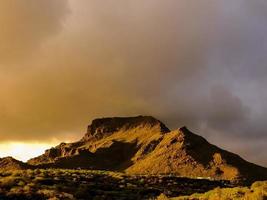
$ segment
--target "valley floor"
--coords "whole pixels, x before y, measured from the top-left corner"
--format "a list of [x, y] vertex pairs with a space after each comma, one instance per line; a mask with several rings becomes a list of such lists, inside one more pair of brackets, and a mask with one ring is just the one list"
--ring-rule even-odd
[[[211, 190], [223, 193], [231, 189], [214, 189], [218, 188], [232, 187], [231, 182], [200, 179], [194, 179], [184, 178], [168, 175], [149, 176], [141, 175], [128, 175], [120, 173], [104, 171], [80, 170], [44, 169], [36, 169], [34, 170], [27, 170], [5, 171], [0, 172], [0, 200], [14, 200], [41, 200], [45, 199], [56, 200], [82, 200], [99, 199], [103, 200], [108, 199], [120, 200], [125, 199], [129, 200], [140, 199], [157, 199], [157, 197], [165, 199], [177, 197], [178, 196], [191, 195], [195, 193], [204, 193]], [[256, 186], [263, 187], [266, 195], [266, 184], [257, 183], [249, 189], [240, 190], [242, 194], [252, 190], [256, 191]], [[184, 199], [199, 199], [199, 194], [191, 197], [184, 197]]]

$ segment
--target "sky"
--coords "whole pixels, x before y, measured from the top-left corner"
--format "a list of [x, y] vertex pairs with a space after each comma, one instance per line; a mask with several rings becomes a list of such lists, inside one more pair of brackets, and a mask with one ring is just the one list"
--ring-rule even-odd
[[121, 116], [151, 115], [159, 119], [173, 129], [186, 125], [194, 132], [203, 136], [211, 142], [225, 149], [237, 153], [247, 160], [267, 166], [266, 148], [267, 144], [267, 55], [267, 0], [237, 0], [233, 1], [217, 0], [163, 0], [107, 0], [103, 2], [96, 0], [0, 0], [0, 153], [0, 157], [10, 155], [22, 160], [26, 160], [41, 153], [48, 147], [64, 141], [74, 141], [81, 138], [91, 120], [98, 117]]

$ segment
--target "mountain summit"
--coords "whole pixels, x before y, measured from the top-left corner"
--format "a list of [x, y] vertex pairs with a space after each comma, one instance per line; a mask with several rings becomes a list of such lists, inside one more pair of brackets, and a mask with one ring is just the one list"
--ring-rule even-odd
[[106, 118], [96, 119], [92, 121], [91, 125], [88, 126], [87, 132], [83, 139], [84, 141], [88, 140], [93, 137], [96, 138], [102, 138], [115, 132], [122, 131], [126, 131], [137, 128], [144, 128], [149, 129], [158, 128], [160, 132], [168, 132], [170, 131], [163, 123], [156, 119], [150, 116], [138, 116], [136, 117], [122, 117]]
[[121, 117], [95, 119], [88, 127], [86, 134], [81, 140], [73, 143], [63, 143], [46, 151], [43, 155], [29, 160], [28, 163], [37, 167], [72, 168], [99, 169], [121, 171], [132, 174], [175, 174], [188, 177], [208, 177], [228, 180], [245, 179], [250, 181], [267, 179], [267, 169], [248, 162], [237, 155], [221, 149], [216, 146], [211, 144], [202, 137], [195, 134], [185, 127], [172, 131], [167, 128], [161, 121], [149, 116], [139, 116], [133, 117], [119, 118]]

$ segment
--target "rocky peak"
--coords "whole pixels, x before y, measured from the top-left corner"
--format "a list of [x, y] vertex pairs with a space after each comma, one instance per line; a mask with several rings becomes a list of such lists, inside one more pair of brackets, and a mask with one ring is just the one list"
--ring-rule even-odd
[[181, 134], [184, 139], [190, 141], [195, 140], [199, 140], [203, 142], [207, 142], [204, 138], [200, 136], [195, 134], [189, 130], [186, 126], [184, 126], [178, 129], [178, 133]]
[[139, 116], [135, 117], [121, 117], [105, 118], [101, 118], [93, 120], [91, 124], [88, 127], [87, 132], [84, 138], [83, 139], [85, 140], [91, 137], [101, 138], [106, 134], [111, 134], [117, 131], [121, 130], [126, 131], [131, 129], [140, 127], [141, 128], [150, 128], [157, 127], [159, 128], [161, 132], [165, 133], [170, 131], [163, 123], [153, 117], [149, 116]]
[[187, 134], [185, 133], [190, 133], [190, 130], [185, 126], [182, 127], [178, 129], [180, 132]]

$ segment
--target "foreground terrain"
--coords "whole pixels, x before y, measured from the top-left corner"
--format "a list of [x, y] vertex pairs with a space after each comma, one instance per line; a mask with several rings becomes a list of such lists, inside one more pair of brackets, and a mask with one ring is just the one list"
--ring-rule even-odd
[[220, 189], [222, 188], [217, 188], [203, 194], [194, 194], [190, 196], [184, 196], [172, 198], [168, 198], [166, 195], [162, 194], [159, 196], [157, 200], [266, 200], [267, 198], [267, 181], [263, 181], [261, 182], [256, 182], [250, 187], [244, 187], [226, 188]]
[[190, 195], [194, 193], [203, 193], [218, 187], [230, 187], [232, 186], [229, 181], [216, 181], [200, 179], [191, 179], [172, 176], [156, 175], [158, 176], [127, 175], [119, 173], [104, 171], [76, 170], [48, 169], [37, 169], [33, 170], [22, 170], [4, 171], [0, 172], [0, 200], [14, 200], [12, 199], [23, 200], [38, 200], [47, 199], [54, 200], [58, 199], [63, 200], [72, 200], [76, 199], [80, 200], [97, 199], [112, 199], [116, 200], [129, 199], [156, 199], [160, 194], [164, 194], [169, 197], [172, 197], [184, 195]]

